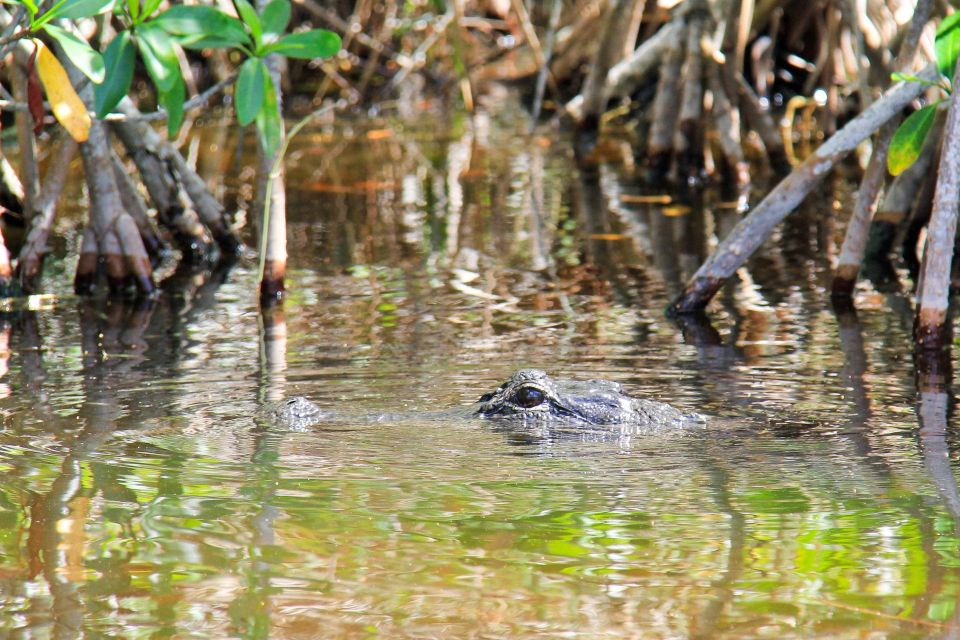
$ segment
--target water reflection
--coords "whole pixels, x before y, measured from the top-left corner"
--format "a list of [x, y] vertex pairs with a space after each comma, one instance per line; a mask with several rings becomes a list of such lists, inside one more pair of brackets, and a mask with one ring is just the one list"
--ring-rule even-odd
[[[259, 312], [251, 263], [171, 272], [155, 302], [57, 300], [50, 309], [14, 312], [0, 318], [3, 429], [0, 433], [0, 636], [300, 637], [321, 628], [330, 637], [427, 637], [858, 636], [924, 637], [957, 634], [960, 585], [960, 510], [952, 429], [952, 354], [908, 354], [910, 303], [893, 295], [868, 293], [857, 312], [824, 305], [831, 236], [815, 204], [742, 273], [710, 315], [668, 321], [660, 311], [737, 212], [720, 207], [714, 193], [653, 194], [628, 165], [601, 164], [593, 173], [572, 168], [564, 143], [520, 136], [508, 119], [494, 114], [431, 123], [432, 131], [385, 122], [318, 130], [295, 152], [291, 174], [290, 295], [283, 305]], [[636, 393], [716, 417], [696, 433], [619, 434], [522, 430], [464, 418], [440, 420], [425, 413], [466, 405], [521, 366], [537, 366], [559, 376], [612, 378]], [[282, 432], [257, 412], [260, 406], [294, 394], [307, 395], [340, 417], [306, 432]], [[228, 198], [244, 202], [243, 156], [218, 129], [215, 153], [198, 154], [210, 171], [227, 175]]]

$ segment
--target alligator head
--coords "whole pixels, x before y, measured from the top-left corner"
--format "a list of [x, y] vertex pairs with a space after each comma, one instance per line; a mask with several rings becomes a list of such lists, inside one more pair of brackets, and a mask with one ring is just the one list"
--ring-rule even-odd
[[662, 426], [681, 423], [692, 420], [701, 421], [701, 417], [695, 414], [684, 414], [668, 404], [632, 397], [624, 392], [620, 384], [606, 380], [566, 381], [553, 379], [539, 369], [521, 369], [496, 390], [481, 396], [476, 414], [482, 417], [606, 425], [628, 424]]

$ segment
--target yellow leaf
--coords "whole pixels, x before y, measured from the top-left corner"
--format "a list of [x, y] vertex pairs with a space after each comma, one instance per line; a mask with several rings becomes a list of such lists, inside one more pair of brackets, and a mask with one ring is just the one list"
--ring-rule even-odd
[[38, 41], [34, 41], [38, 48], [36, 60], [36, 69], [55, 117], [77, 142], [83, 142], [87, 140], [91, 123], [90, 116], [84, 103], [73, 87], [64, 68], [54, 55], [48, 48]]

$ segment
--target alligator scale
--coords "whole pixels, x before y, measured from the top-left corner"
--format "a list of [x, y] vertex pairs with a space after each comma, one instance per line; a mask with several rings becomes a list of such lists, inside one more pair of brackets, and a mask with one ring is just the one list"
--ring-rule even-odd
[[[581, 381], [558, 380], [537, 369], [520, 369], [494, 391], [484, 394], [470, 409], [469, 415], [504, 422], [574, 425], [624, 425], [659, 428], [703, 422], [704, 418], [698, 414], [684, 413], [668, 404], [634, 397], [627, 394], [619, 383], [601, 379]], [[274, 416], [281, 422], [294, 427], [303, 427], [328, 419], [331, 415], [306, 398], [294, 396], [273, 409]], [[441, 414], [450, 418], [465, 417], [463, 412]], [[377, 421], [400, 418], [404, 416], [377, 416]]]

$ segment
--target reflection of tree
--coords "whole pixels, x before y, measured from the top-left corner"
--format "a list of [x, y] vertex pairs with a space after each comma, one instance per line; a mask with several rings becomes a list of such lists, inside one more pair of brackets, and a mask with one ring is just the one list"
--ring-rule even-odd
[[919, 423], [919, 447], [923, 456], [924, 464], [944, 504], [954, 521], [955, 532], [960, 536], [960, 494], [950, 459], [950, 453], [946, 437], [948, 432], [949, 420], [952, 409], [952, 398], [949, 391], [952, 383], [952, 368], [950, 350], [924, 350], [918, 348], [914, 355], [918, 398], [917, 412]]
[[[246, 587], [230, 605], [230, 614], [233, 625], [245, 637], [268, 638], [271, 627], [272, 595], [276, 590], [270, 583], [275, 572], [269, 559], [271, 548], [276, 546], [275, 521], [282, 513], [275, 504], [281, 477], [276, 464], [282, 437], [270, 431], [266, 429], [259, 430], [255, 438], [251, 464], [251, 479], [243, 492], [257, 509], [250, 520], [251, 540], [247, 554], [248, 566], [244, 572]], [[286, 394], [286, 322], [282, 304], [260, 309], [260, 370], [258, 390], [261, 402], [277, 402]]]
[[[51, 636], [59, 638], [81, 637], [95, 631], [101, 619], [97, 613], [112, 607], [105, 598], [137, 595], [139, 588], [131, 566], [140, 549], [137, 520], [151, 504], [140, 505], [136, 491], [130, 489], [143, 481], [132, 466], [97, 461], [97, 453], [119, 430], [139, 426], [147, 413], [168, 411], [171, 402], [153, 392], [148, 403], [142, 400], [143, 390], [151, 388], [140, 380], [149, 374], [139, 366], [148, 358], [174, 351], [180, 325], [194, 312], [212, 302], [212, 292], [223, 281], [202, 270], [194, 270], [188, 281], [194, 285], [178, 289], [176, 295], [166, 293], [153, 300], [83, 300], [78, 305], [82, 401], [78, 404], [75, 422], [48, 420], [37, 425], [57, 438], [63, 459], [46, 492], [34, 488], [39, 468], [37, 461], [23, 456], [14, 459], [21, 472], [12, 477], [9, 487], [24, 494], [24, 517], [29, 519], [25, 548], [27, 577], [43, 576], [50, 594], [49, 610], [38, 597], [27, 617], [32, 625], [52, 624]], [[20, 367], [20, 390], [36, 398], [32, 420], [55, 413], [44, 397], [44, 383], [64, 374], [44, 364], [42, 339], [35, 311], [17, 312], [6, 326], [15, 337]], [[174, 634], [176, 598], [163, 596], [174, 592], [175, 574], [181, 567], [169, 562], [153, 570], [150, 591], [157, 598], [153, 618]], [[173, 456], [166, 458], [156, 488], [158, 501], [180, 495], [183, 491], [179, 477], [182, 465]], [[109, 534], [115, 525], [126, 544], [90, 553], [90, 529], [96, 528], [106, 544], [116, 536]], [[8, 436], [8, 442], [34, 451], [35, 425], [27, 424]], [[184, 266], [173, 277], [183, 283]], [[138, 445], [138, 456], [148, 449]], [[150, 525], [144, 521], [139, 523], [146, 531]]]
[[741, 576], [744, 568], [744, 555], [746, 539], [746, 519], [743, 513], [735, 507], [731, 499], [729, 486], [730, 480], [727, 471], [711, 462], [708, 466], [710, 481], [710, 489], [719, 510], [728, 517], [729, 527], [726, 564], [722, 572], [712, 583], [710, 601], [691, 624], [691, 638], [704, 638], [713, 637], [718, 632], [724, 612], [734, 600], [734, 586]]
[[[950, 391], [952, 380], [951, 350], [926, 350], [918, 346], [914, 353], [915, 377], [917, 390], [918, 446], [923, 457], [924, 465], [944, 505], [953, 521], [953, 536], [960, 536], [960, 494], [951, 462], [947, 436], [953, 401]], [[935, 599], [948, 585], [945, 567], [933, 543], [939, 535], [933, 529], [933, 523], [927, 518], [924, 534], [924, 550], [927, 555], [927, 588], [916, 604], [915, 616], [927, 615]], [[951, 621], [953, 629], [943, 634], [942, 638], [956, 638], [960, 627], [960, 607], [957, 607]]]

